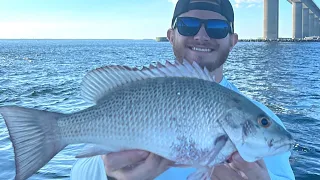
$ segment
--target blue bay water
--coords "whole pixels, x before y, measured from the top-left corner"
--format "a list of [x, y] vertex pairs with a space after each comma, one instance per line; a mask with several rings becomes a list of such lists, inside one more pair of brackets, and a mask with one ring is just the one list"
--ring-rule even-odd
[[[89, 106], [82, 99], [80, 95], [80, 83], [85, 73], [94, 68], [109, 64], [144, 65], [157, 61], [173, 60], [171, 45], [167, 42], [156, 42], [152, 40], [0, 40], [0, 106], [7, 105], [16, 105], [69, 113], [83, 109]], [[237, 86], [244, 94], [265, 104], [281, 118], [287, 128], [293, 135], [298, 143], [292, 152], [292, 157], [290, 161], [297, 179], [301, 180], [320, 179], [320, 78], [320, 43], [275, 43], [253, 42], [239, 42], [231, 53], [225, 66], [227, 78]], [[82, 145], [71, 145], [64, 149], [36, 174], [29, 179], [68, 179], [72, 165], [75, 161], [74, 156]], [[13, 150], [4, 121], [0, 116], [0, 179], [13, 179], [15, 171]]]

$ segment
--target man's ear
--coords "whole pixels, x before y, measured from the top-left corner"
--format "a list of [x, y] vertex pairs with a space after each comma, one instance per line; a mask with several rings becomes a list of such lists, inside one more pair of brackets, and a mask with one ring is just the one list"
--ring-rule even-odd
[[167, 30], [167, 38], [171, 44], [173, 44], [174, 30], [171, 28]]
[[232, 51], [233, 47], [237, 44], [238, 40], [238, 34], [237, 33], [233, 33], [230, 37], [230, 42], [231, 40], [230, 44], [231, 46], [230, 47], [230, 51]]

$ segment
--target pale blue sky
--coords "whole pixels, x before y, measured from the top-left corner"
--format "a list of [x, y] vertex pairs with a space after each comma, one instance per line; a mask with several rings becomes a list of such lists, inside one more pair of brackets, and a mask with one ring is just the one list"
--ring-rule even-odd
[[[49, 39], [113, 39], [153, 39], [157, 36], [166, 36], [166, 32], [170, 25], [171, 20], [174, 8], [175, 0], [0, 0], [0, 39], [33, 38], [40, 39], [44, 38]], [[263, 36], [263, 0], [230, 0], [234, 7], [235, 15], [235, 29], [241, 39], [246, 38], [258, 38]], [[292, 37], [292, 5], [285, 0], [280, 0], [280, 12], [279, 33], [280, 37]], [[316, 4], [320, 7], [320, 0], [314, 0]]]

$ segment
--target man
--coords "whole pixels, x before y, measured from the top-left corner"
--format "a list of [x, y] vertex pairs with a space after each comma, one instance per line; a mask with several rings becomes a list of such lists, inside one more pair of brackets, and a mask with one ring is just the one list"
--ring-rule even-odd
[[[216, 77], [216, 81], [222, 85], [240, 93], [238, 89], [223, 76], [223, 66], [231, 50], [236, 44], [238, 40], [238, 36], [234, 31], [234, 15], [232, 6], [228, 0], [178, 0], [172, 21], [172, 27], [167, 31], [167, 36], [173, 47], [174, 54], [178, 61], [185, 59], [191, 62], [194, 61], [198, 62], [202, 67], [206, 66], [209, 71]], [[148, 180], [152, 179], [163, 180], [172, 179], [186, 179], [186, 177], [196, 170], [192, 168], [182, 168], [170, 167], [172, 162], [148, 152], [135, 150], [131, 150], [85, 159], [81, 159], [74, 165], [71, 175], [71, 179], [106, 179], [106, 176], [121, 180]], [[254, 180], [263, 179], [282, 180], [295, 179], [289, 163], [290, 152], [272, 157], [268, 157], [256, 162], [251, 163], [245, 162], [236, 152], [232, 157], [230, 161], [227, 165], [220, 165], [215, 168], [212, 175], [212, 179], [221, 180], [233, 180], [237, 179], [241, 180], [246, 179]], [[283, 126], [282, 122], [266, 106], [254, 101], [258, 105], [265, 110], [268, 114], [276, 119]], [[205, 20], [212, 19], [209, 21]]]

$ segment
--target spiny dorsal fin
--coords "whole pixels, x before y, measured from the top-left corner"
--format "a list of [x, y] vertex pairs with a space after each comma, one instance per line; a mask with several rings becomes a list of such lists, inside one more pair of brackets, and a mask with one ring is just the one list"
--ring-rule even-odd
[[197, 78], [206, 80], [214, 82], [215, 81], [214, 77], [210, 76], [209, 72], [206, 68], [202, 69], [197, 63], [193, 62], [192, 64], [185, 60], [182, 63], [178, 62], [172, 63], [167, 60], [165, 64], [157, 63], [156, 66], [152, 65], [148, 67], [144, 66], [141, 70], [135, 67], [133, 68], [127, 66], [115, 65], [111, 65], [95, 69], [86, 74], [83, 80], [81, 88], [82, 95], [87, 101], [91, 102], [96, 103], [109, 91], [114, 88], [122, 85], [127, 83], [145, 79], [160, 77], [184, 77]]

